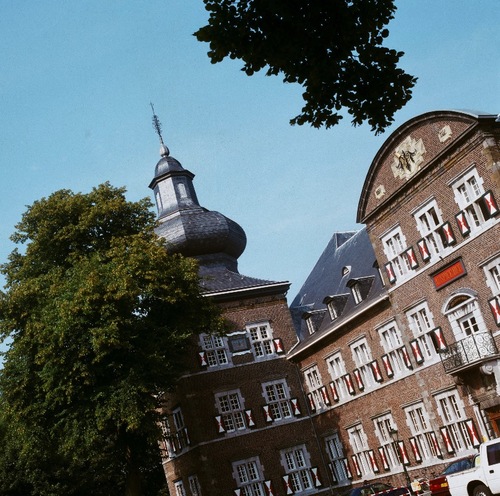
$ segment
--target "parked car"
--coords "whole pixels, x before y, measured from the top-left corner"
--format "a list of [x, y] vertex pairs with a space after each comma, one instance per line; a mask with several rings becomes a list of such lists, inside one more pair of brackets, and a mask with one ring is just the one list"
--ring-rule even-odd
[[380, 482], [376, 482], [368, 484], [351, 489], [345, 496], [370, 496], [374, 495], [385, 496], [411, 496], [410, 490], [406, 487], [394, 487], [388, 484]]
[[473, 467], [466, 471], [447, 475], [447, 479], [451, 496], [488, 496], [500, 494], [500, 439], [495, 439], [482, 443], [479, 447], [479, 454], [474, 460]]
[[429, 480], [429, 489], [433, 496], [450, 496], [448, 483], [446, 476], [450, 474], [457, 473], [470, 469], [474, 463], [474, 459], [476, 455], [471, 455], [458, 460], [457, 460], [447, 465], [440, 475], [434, 478]]

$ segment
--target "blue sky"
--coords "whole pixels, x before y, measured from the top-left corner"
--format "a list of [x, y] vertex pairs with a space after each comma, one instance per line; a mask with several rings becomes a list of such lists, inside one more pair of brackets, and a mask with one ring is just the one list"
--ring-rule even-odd
[[155, 104], [171, 154], [196, 175], [195, 186], [202, 206], [222, 212], [245, 228], [249, 244], [240, 260], [240, 272], [251, 276], [292, 283], [290, 298], [295, 295], [334, 232], [361, 228], [355, 222], [359, 194], [372, 159], [392, 131], [414, 115], [437, 109], [472, 109], [500, 113], [500, 0], [399, 0], [395, 19], [389, 25], [388, 46], [407, 52], [400, 65], [408, 72], [419, 77], [412, 101], [396, 115], [395, 125], [382, 136], [374, 136], [367, 126], [352, 128], [348, 118], [330, 131], [288, 125], [302, 106], [300, 87], [284, 85], [279, 77], [244, 76], [237, 60], [212, 65], [206, 55], [208, 47], [191, 36], [207, 19], [202, 0], [114, 0], [56, 1], [0, 0], [0, 263], [5, 262], [14, 245], [8, 240], [27, 205], [62, 188], [85, 192], [105, 181], [127, 188], [130, 200], [152, 195], [148, 187], [159, 157], [159, 143], [151, 124], [150, 101]]

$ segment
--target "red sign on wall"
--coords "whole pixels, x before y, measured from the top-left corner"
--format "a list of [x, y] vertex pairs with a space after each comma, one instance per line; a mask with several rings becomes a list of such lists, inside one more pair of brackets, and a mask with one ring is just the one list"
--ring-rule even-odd
[[438, 290], [442, 288], [461, 277], [466, 275], [466, 270], [464, 265], [462, 259], [458, 259], [445, 267], [441, 269], [437, 272], [431, 275], [436, 289]]

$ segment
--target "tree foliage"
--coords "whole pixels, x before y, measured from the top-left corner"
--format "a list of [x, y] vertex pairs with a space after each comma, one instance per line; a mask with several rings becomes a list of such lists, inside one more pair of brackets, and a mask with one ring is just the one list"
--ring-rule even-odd
[[376, 133], [382, 132], [393, 120], [394, 115], [411, 97], [411, 90], [417, 80], [397, 66], [403, 53], [382, 45], [389, 32], [386, 26], [393, 17], [396, 9], [393, 0], [204, 0], [206, 10], [210, 12], [208, 24], [194, 33], [198, 40], [210, 43], [209, 57], [213, 63], [221, 62], [224, 58], [241, 59], [244, 63], [242, 70], [249, 76], [267, 67], [267, 75], [283, 75], [285, 83], [298, 83], [304, 87], [303, 99], [305, 103], [300, 114], [291, 120], [292, 124], [310, 124], [315, 127], [336, 125], [342, 117], [339, 113], [344, 107], [352, 117], [352, 125], [359, 125], [366, 121]]
[[182, 370], [182, 355], [193, 333], [220, 329], [221, 321], [217, 312], [199, 292], [197, 268], [193, 261], [167, 252], [163, 243], [154, 233], [155, 223], [149, 200], [130, 202], [125, 199], [125, 191], [103, 183], [86, 195], [62, 190], [34, 203], [23, 216], [12, 239], [23, 246], [23, 250], [15, 249], [1, 269], [7, 281], [5, 294], [0, 298], [0, 333], [12, 339], [0, 374], [0, 397], [3, 408], [0, 423], [0, 439], [10, 447], [0, 454], [0, 493], [32, 495], [75, 495], [156, 494], [157, 487], [139, 486], [141, 478], [153, 486], [162, 479], [158, 445], [158, 411], [163, 393], [171, 387]]

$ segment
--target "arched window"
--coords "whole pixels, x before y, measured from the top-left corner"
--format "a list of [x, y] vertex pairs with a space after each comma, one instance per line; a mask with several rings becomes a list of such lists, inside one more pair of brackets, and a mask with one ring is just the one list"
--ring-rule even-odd
[[450, 297], [443, 307], [443, 313], [447, 316], [454, 334], [457, 341], [475, 333], [487, 330], [484, 320], [478, 305], [477, 296], [475, 292], [470, 290], [464, 289]]

